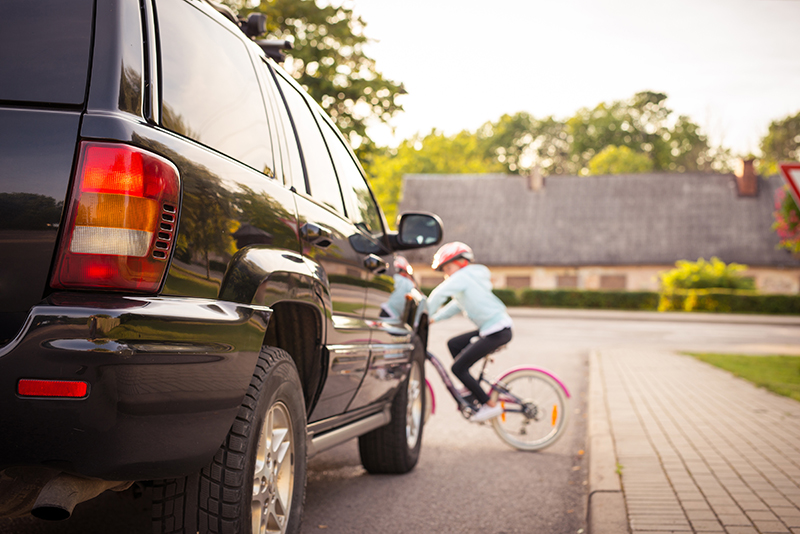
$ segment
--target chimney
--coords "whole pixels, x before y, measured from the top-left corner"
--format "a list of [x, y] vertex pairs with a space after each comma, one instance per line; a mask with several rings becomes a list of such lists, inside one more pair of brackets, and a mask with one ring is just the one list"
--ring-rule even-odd
[[744, 197], [754, 197], [758, 195], [758, 177], [755, 172], [753, 158], [739, 160], [735, 173], [738, 195]]
[[541, 190], [544, 186], [544, 178], [541, 173], [540, 167], [536, 164], [530, 171], [529, 175], [527, 176], [528, 188], [533, 191], [537, 191]]

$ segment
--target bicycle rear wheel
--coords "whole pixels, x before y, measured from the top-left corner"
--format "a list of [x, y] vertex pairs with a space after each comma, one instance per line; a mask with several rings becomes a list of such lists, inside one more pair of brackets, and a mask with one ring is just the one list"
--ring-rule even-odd
[[505, 412], [492, 420], [493, 427], [498, 436], [507, 444], [517, 449], [530, 451], [542, 449], [554, 443], [564, 432], [568, 418], [568, 397], [562, 385], [548, 374], [537, 369], [521, 369], [510, 373], [497, 382], [490, 397], [502, 404]]

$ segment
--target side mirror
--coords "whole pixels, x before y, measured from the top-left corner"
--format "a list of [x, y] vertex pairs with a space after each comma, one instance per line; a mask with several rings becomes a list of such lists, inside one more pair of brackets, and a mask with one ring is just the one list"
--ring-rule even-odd
[[436, 245], [442, 240], [443, 233], [441, 220], [435, 215], [424, 213], [406, 213], [401, 215], [398, 224], [398, 231], [396, 237], [395, 250], [401, 250], [419, 248]]

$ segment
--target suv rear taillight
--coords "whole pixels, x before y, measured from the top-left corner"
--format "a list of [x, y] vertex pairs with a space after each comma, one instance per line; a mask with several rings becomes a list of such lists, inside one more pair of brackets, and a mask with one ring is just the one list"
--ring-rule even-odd
[[161, 284], [173, 245], [179, 206], [180, 184], [177, 168], [163, 157], [135, 147], [111, 143], [83, 142], [70, 201], [68, 214], [51, 283], [56, 288], [131, 290], [139, 292], [157, 292]]

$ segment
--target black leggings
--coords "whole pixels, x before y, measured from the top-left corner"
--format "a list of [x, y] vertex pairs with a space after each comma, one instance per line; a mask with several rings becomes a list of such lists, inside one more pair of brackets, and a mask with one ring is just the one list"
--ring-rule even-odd
[[489, 396], [484, 392], [479, 383], [469, 372], [470, 367], [488, 354], [510, 341], [513, 333], [509, 327], [485, 337], [479, 337], [476, 341], [471, 343], [471, 339], [479, 335], [479, 331], [473, 331], [454, 337], [448, 341], [448, 348], [455, 361], [452, 367], [452, 371], [458, 378], [474, 395], [481, 404], [485, 404], [489, 400]]

